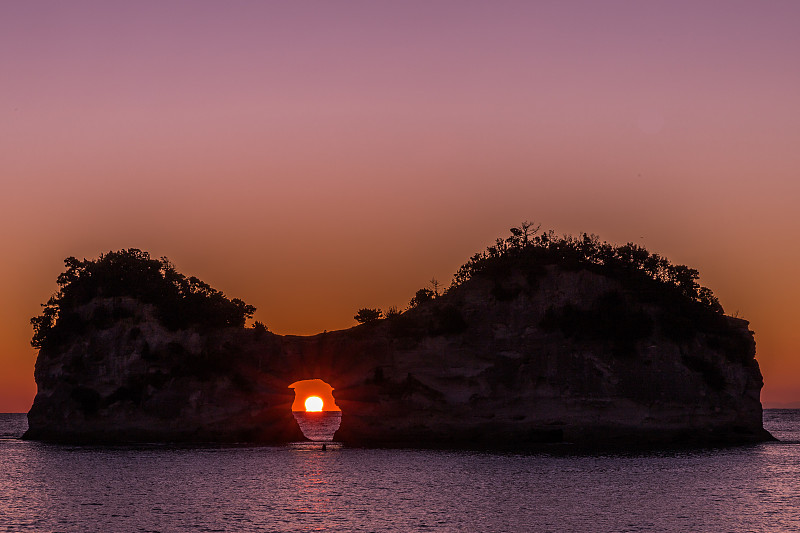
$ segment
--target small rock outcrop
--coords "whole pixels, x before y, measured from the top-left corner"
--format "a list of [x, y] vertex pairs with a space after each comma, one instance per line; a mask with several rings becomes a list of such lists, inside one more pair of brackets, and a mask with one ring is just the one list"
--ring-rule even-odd
[[[762, 426], [760, 396], [763, 381], [755, 356], [755, 341], [746, 321], [724, 315], [699, 285], [693, 299], [676, 284], [667, 286], [637, 272], [623, 274], [610, 263], [578, 262], [538, 255], [534, 266], [513, 253], [513, 242], [503, 255], [474, 257], [468, 273], [441, 296], [428, 298], [402, 313], [349, 329], [304, 337], [275, 335], [263, 329], [226, 324], [215, 326], [165, 321], [162, 302], [136, 296], [136, 291], [88, 293], [70, 304], [70, 321], [82, 327], [56, 335], [51, 343], [42, 334], [35, 372], [38, 392], [31, 410], [26, 438], [65, 442], [204, 441], [283, 443], [303, 439], [290, 409], [294, 398], [289, 383], [317, 377], [332, 385], [343, 417], [335, 439], [355, 446], [481, 447], [518, 449], [549, 443], [614, 446], [731, 444], [769, 439]], [[59, 316], [39, 328], [57, 327]]]

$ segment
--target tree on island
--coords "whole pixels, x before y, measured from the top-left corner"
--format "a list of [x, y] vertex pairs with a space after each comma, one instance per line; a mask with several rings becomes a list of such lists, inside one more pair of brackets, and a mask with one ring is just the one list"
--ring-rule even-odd
[[255, 332], [255, 337], [258, 339], [268, 332], [267, 326], [263, 323], [259, 321], [255, 321], [252, 326], [252, 328]]
[[432, 300], [436, 297], [436, 293], [432, 290], [427, 288], [421, 288], [416, 292], [414, 298], [413, 296], [409, 303], [409, 308], [414, 308], [425, 302]]
[[551, 230], [539, 234], [539, 226], [534, 227], [530, 222], [525, 222], [518, 228], [510, 228], [511, 235], [505, 239], [499, 238], [483, 252], [475, 254], [455, 274], [450, 288], [456, 287], [477, 276], [495, 278], [505, 276], [513, 268], [534, 273], [541, 273], [544, 266], [554, 265], [573, 270], [585, 269], [611, 276], [659, 295], [664, 298], [682, 298], [716, 314], [723, 314], [723, 308], [710, 289], [698, 284], [699, 272], [684, 265], [673, 265], [665, 258], [633, 243], [616, 246], [601, 240], [596, 236], [584, 233], [577, 237], [566, 235], [559, 237]]
[[[231, 299], [194, 276], [188, 278], [177, 271], [167, 258], [152, 259], [147, 252], [132, 248], [103, 254], [96, 260], [79, 260], [74, 257], [65, 258], [66, 270], [56, 278], [59, 289], [43, 306], [42, 314], [30, 320], [35, 332], [30, 344], [36, 348], [58, 343], [81, 331], [86, 327], [86, 321], [79, 316], [78, 309], [96, 298], [113, 299], [128, 297], [154, 306], [160, 322], [170, 329], [244, 327], [246, 320], [252, 316], [256, 308], [237, 298]], [[104, 307], [95, 311], [92, 319], [121, 318], [125, 311], [114, 307], [110, 312]]]
[[428, 285], [432, 293], [434, 298], [439, 296], [439, 292], [440, 282], [434, 277], [429, 281]]
[[385, 318], [390, 319], [400, 315], [401, 313], [397, 306], [390, 306], [385, 313]]
[[384, 317], [382, 311], [378, 308], [363, 308], [359, 309], [354, 318], [360, 324], [370, 323], [379, 320]]

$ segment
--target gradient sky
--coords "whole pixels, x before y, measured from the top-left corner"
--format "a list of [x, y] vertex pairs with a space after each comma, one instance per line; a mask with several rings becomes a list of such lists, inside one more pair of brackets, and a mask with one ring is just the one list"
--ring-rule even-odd
[[179, 269], [259, 308], [255, 317], [277, 333], [308, 334], [352, 326], [357, 308], [402, 306], [434, 276], [447, 285], [459, 264], [525, 219], [562, 233], [590, 232], [615, 243], [633, 242], [701, 271], [701, 282], [715, 291], [727, 311], [750, 319], [766, 384], [762, 397], [768, 407], [800, 400], [800, 245], [800, 99], [800, 1], [638, 2], [553, 1], [287, 2], [235, 1], [43, 2], [33, 1], [0, 3], [0, 244], [0, 411], [27, 411], [35, 393], [29, 319], [54, 290], [66, 256], [91, 258], [108, 251], [135, 246], [172, 260]]

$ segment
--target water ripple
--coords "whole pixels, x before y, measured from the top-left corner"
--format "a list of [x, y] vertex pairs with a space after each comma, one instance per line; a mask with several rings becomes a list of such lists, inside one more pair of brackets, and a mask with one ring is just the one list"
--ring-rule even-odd
[[202, 448], [159, 446], [111, 447], [64, 447], [11, 439], [0, 441], [0, 530], [87, 532], [247, 531], [280, 532], [331, 531], [594, 531], [598, 532], [679, 531], [800, 531], [800, 445], [800, 417], [797, 412], [766, 412], [765, 425], [787, 441], [733, 449], [665, 453], [566, 457], [562, 456], [431, 451], [350, 449], [331, 445], [324, 453], [318, 443], [280, 447], [220, 447]]

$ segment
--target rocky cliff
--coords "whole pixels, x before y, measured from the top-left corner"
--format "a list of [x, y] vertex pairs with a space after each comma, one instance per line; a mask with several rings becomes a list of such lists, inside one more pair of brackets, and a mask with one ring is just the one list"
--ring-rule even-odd
[[76, 308], [75, 315], [85, 324], [80, 333], [41, 347], [35, 369], [38, 393], [30, 413], [27, 438], [60, 441], [104, 442], [123, 441], [238, 441], [277, 443], [303, 439], [291, 412], [293, 394], [288, 385], [298, 380], [320, 378], [331, 384], [343, 417], [336, 439], [353, 446], [387, 445], [520, 448], [554, 442], [594, 445], [661, 445], [753, 442], [770, 437], [762, 428], [760, 393], [763, 381], [755, 357], [755, 343], [747, 322], [664, 298], [593, 269], [550, 265], [534, 270], [512, 267], [491, 275], [476, 275], [440, 296], [396, 316], [351, 328], [307, 337], [281, 336], [251, 328], [166, 328], [153, 305], [132, 297], [95, 297]]

